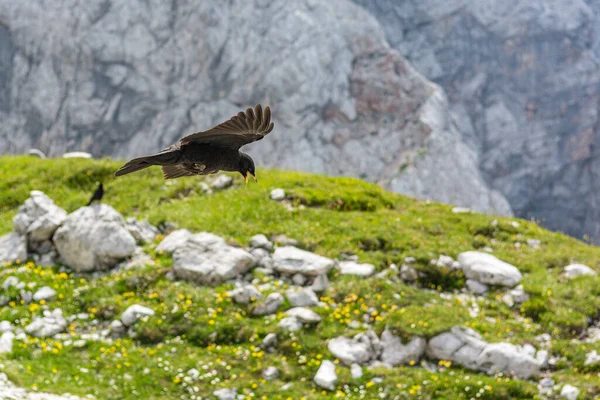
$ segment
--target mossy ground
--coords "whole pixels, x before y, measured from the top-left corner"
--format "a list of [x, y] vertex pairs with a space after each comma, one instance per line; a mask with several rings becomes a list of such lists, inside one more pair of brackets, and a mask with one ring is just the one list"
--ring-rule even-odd
[[[600, 308], [600, 277], [584, 277], [568, 281], [561, 274], [563, 266], [576, 261], [600, 271], [600, 248], [543, 229], [533, 222], [476, 214], [453, 214], [449, 205], [414, 200], [357, 180], [270, 170], [258, 170], [259, 184], [244, 185], [239, 173], [231, 189], [203, 196], [198, 176], [165, 182], [158, 167], [116, 179], [111, 176], [121, 163], [109, 160], [42, 160], [26, 157], [0, 157], [0, 234], [11, 231], [11, 219], [33, 189], [42, 190], [70, 213], [86, 203], [99, 179], [105, 183], [104, 201], [125, 215], [148, 220], [156, 225], [168, 221], [195, 231], [209, 231], [245, 246], [253, 234], [283, 234], [299, 240], [300, 247], [334, 258], [348, 252], [358, 254], [360, 261], [373, 263], [380, 271], [410, 255], [418, 259], [415, 267], [427, 274], [416, 287], [380, 278], [363, 279], [331, 274], [331, 287], [322, 299], [330, 306], [316, 309], [324, 319], [318, 326], [289, 335], [276, 328], [282, 313], [271, 317], [250, 317], [249, 309], [235, 304], [226, 295], [229, 284], [211, 288], [165, 278], [172, 260], [153, 251], [160, 238], [145, 249], [156, 259], [153, 266], [94, 277], [35, 266], [32, 262], [1, 267], [0, 274], [17, 276], [21, 281], [54, 287], [60, 295], [47, 303], [21, 304], [18, 292], [10, 292], [12, 303], [0, 309], [0, 318], [24, 327], [45, 309], [61, 308], [66, 315], [89, 313], [99, 324], [92, 328], [89, 321], [74, 321], [69, 328], [75, 341], [82, 332], [102, 329], [133, 302], [153, 308], [157, 315], [136, 325], [137, 339], [124, 338], [112, 344], [88, 341], [83, 347], [63, 346], [53, 339], [30, 339], [29, 343], [16, 342], [14, 354], [0, 356], [0, 368], [18, 385], [48, 392], [95, 395], [99, 398], [173, 398], [208, 397], [219, 387], [235, 387], [249, 398], [287, 399], [378, 398], [384, 392], [388, 398], [535, 398], [535, 381], [523, 381], [475, 373], [454, 366], [432, 373], [418, 365], [366, 372], [362, 379], [353, 381], [347, 368], [338, 367], [338, 391], [330, 393], [316, 389], [311, 381], [322, 359], [332, 358], [325, 345], [328, 338], [360, 332], [348, 326], [351, 321], [361, 321], [366, 310], [373, 307], [374, 327], [379, 334], [387, 325], [406, 338], [419, 334], [430, 337], [455, 325], [468, 325], [482, 334], [487, 340], [537, 344], [534, 337], [547, 331], [554, 337], [553, 354], [563, 356], [553, 379], [578, 386], [591, 398], [600, 394], [600, 367], [584, 366], [586, 352], [600, 349], [600, 344], [572, 343], [598, 317]], [[479, 314], [473, 317], [457, 291], [464, 286], [464, 275], [428, 264], [430, 260], [444, 254], [456, 257], [460, 252], [490, 246], [496, 256], [517, 266], [525, 276], [522, 283], [532, 299], [511, 309], [499, 300], [503, 292], [496, 288], [478, 302]], [[265, 352], [256, 346], [268, 332], [280, 332], [280, 343], [276, 353]], [[291, 210], [269, 199], [271, 189], [284, 188], [296, 206]], [[261, 369], [275, 365], [282, 373], [279, 379], [268, 383], [260, 377]], [[203, 378], [188, 383], [185, 373], [193, 367], [199, 370]], [[288, 284], [256, 274], [282, 292]], [[527, 239], [541, 239], [541, 248], [533, 249], [525, 243]], [[385, 378], [381, 384], [371, 381], [376, 375]], [[441, 297], [440, 292], [456, 294]]]

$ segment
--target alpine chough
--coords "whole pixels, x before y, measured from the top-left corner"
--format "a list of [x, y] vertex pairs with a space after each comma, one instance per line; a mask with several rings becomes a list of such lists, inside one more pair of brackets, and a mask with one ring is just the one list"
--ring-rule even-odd
[[176, 144], [171, 145], [157, 154], [141, 157], [131, 160], [116, 172], [115, 176], [125, 175], [155, 165], [161, 165], [164, 179], [171, 179], [185, 176], [214, 174], [219, 171], [237, 171], [241, 173], [247, 185], [250, 174], [256, 180], [254, 160], [248, 155], [239, 150], [243, 145], [260, 140], [273, 130], [274, 124], [271, 120], [271, 112], [268, 106], [264, 110], [259, 103], [254, 109], [250, 108], [226, 121], [206, 131], [198, 132], [185, 137]]
[[103, 184], [101, 183], [100, 182], [96, 190], [89, 201], [87, 205], [88, 206], [89, 206], [95, 201], [100, 201], [103, 197], [104, 193]]

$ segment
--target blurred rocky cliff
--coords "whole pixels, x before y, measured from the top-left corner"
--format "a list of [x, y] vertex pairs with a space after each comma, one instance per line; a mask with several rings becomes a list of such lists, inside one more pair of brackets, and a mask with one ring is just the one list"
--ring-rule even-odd
[[276, 126], [275, 133], [249, 150], [261, 165], [353, 176], [377, 182], [394, 191], [470, 207], [479, 211], [517, 215], [539, 219], [551, 227], [579, 236], [600, 237], [600, 207], [598, 143], [598, 76], [596, 25], [600, 1], [471, 1], [363, 0], [305, 1], [264, 0], [219, 2], [194, 0], [176, 1], [75, 0], [19, 2], [0, 0], [0, 149], [0, 153], [22, 153], [35, 146], [50, 155], [79, 150], [125, 158], [155, 151], [190, 133], [232, 116], [241, 108], [261, 102], [273, 107]]
[[464, 139], [479, 156], [479, 167], [487, 182], [507, 197], [516, 215], [543, 221], [547, 227], [581, 237], [587, 235], [596, 241], [600, 239], [600, 161], [599, 97], [600, 69], [598, 59], [600, 52], [600, 0], [512, 0], [500, 2], [493, 0], [406, 0], [354, 0], [375, 15], [385, 31], [388, 42], [428, 78], [442, 86], [449, 97], [450, 112]]

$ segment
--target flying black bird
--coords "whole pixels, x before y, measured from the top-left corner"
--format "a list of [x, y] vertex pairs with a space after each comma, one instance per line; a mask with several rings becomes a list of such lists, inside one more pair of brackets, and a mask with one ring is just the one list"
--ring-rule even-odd
[[185, 137], [176, 144], [171, 145], [155, 155], [145, 156], [131, 160], [116, 172], [114, 176], [119, 176], [134, 172], [155, 165], [161, 165], [164, 178], [171, 179], [184, 176], [213, 174], [221, 170], [226, 171], [239, 171], [245, 179], [246, 185], [250, 174], [256, 179], [254, 162], [250, 156], [238, 150], [244, 145], [260, 140], [273, 130], [274, 125], [271, 121], [271, 112], [268, 106], [263, 110], [259, 103], [254, 109], [248, 108], [245, 113], [241, 112], [229, 120], [218, 125], [206, 131], [198, 132]]
[[103, 184], [101, 183], [100, 182], [96, 190], [92, 196], [90, 200], [87, 205], [88, 206], [89, 206], [95, 201], [100, 201], [102, 198], [104, 194]]

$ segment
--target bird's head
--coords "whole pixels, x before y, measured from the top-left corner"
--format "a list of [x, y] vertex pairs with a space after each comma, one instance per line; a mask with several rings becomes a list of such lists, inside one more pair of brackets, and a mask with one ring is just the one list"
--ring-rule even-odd
[[248, 181], [250, 174], [256, 182], [257, 180], [255, 173], [255, 166], [254, 162], [250, 156], [244, 153], [241, 153], [238, 170], [244, 178], [247, 186]]

